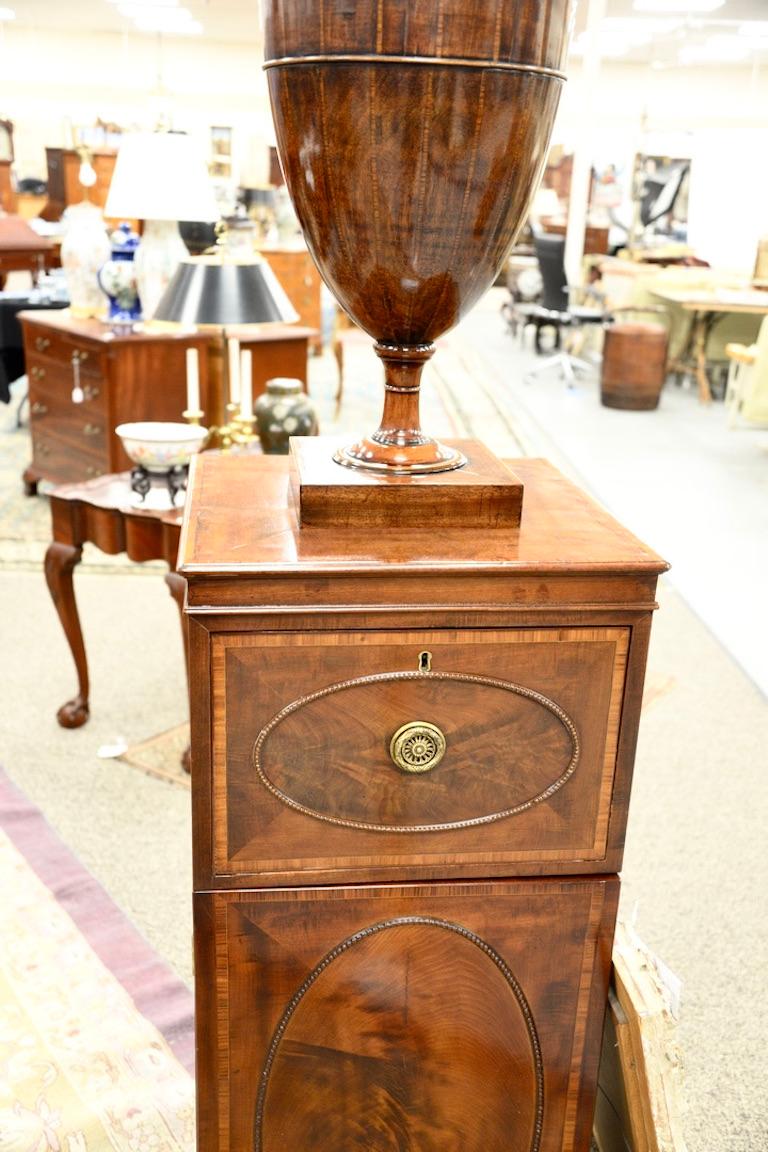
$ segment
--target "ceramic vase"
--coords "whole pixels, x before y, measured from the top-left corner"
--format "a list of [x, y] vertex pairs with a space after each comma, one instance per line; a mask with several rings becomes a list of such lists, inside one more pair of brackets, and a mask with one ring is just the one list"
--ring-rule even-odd
[[110, 258], [110, 245], [102, 211], [98, 206], [87, 201], [67, 207], [63, 215], [66, 231], [61, 246], [61, 263], [64, 271], [72, 315], [84, 317], [101, 315], [106, 312], [106, 303], [97, 279], [100, 267]]
[[257, 398], [254, 408], [257, 430], [264, 454], [287, 454], [289, 450], [289, 438], [293, 436], [317, 435], [318, 423], [314, 407], [309, 397], [305, 394], [301, 380], [286, 378], [275, 378], [267, 382], [265, 392]]
[[108, 299], [109, 305], [107, 320], [114, 324], [132, 324], [141, 319], [142, 312], [136, 277], [134, 258], [139, 242], [139, 237], [132, 231], [127, 223], [122, 223], [111, 235], [111, 257], [98, 271], [98, 283]]
[[265, 61], [282, 168], [307, 244], [329, 288], [356, 323], [372, 336], [385, 370], [385, 408], [378, 431], [341, 450], [335, 458], [347, 466], [399, 473], [439, 471], [463, 465], [462, 455], [421, 432], [417, 398], [422, 369], [434, 350], [434, 340], [457, 323], [493, 283], [513, 243], [542, 173], [562, 83], [570, 0], [433, 0], [415, 5], [409, 0], [359, 0], [353, 5], [329, 4], [323, 0], [271, 0], [266, 4]]

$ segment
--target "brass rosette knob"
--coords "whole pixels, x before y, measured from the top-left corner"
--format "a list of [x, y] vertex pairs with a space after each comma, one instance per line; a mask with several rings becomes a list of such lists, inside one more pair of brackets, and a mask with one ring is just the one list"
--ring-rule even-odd
[[425, 721], [414, 721], [401, 726], [394, 734], [390, 743], [390, 755], [394, 763], [400, 770], [412, 774], [426, 773], [436, 768], [443, 758], [447, 746], [445, 736], [437, 726]]

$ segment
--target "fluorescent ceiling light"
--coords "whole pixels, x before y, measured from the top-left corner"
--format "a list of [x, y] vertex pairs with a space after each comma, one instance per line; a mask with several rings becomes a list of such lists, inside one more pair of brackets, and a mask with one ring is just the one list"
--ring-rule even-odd
[[751, 52], [751, 45], [743, 38], [722, 34], [708, 37], [702, 44], [684, 46], [678, 53], [678, 58], [682, 64], [708, 63], [714, 62], [729, 63], [737, 63], [747, 58]]
[[768, 21], [748, 21], [740, 24], [738, 31], [739, 35], [760, 39], [768, 37]]
[[176, 6], [176, 0], [172, 5], [167, 3], [127, 2], [118, 4], [117, 10], [120, 14], [134, 22], [138, 30], [149, 32], [163, 32], [179, 35], [197, 35], [202, 33], [203, 27], [186, 8]]
[[16, 14], [14, 10], [8, 7], [0, 7], [0, 21], [10, 21], [15, 19]]
[[173, 23], [159, 20], [148, 17], [141, 17], [134, 21], [136, 27], [139, 31], [148, 32], [166, 33], [170, 35], [186, 36], [191, 35], [201, 35], [204, 29], [200, 22], [193, 20], [182, 23]]
[[576, 56], [584, 56], [592, 37], [600, 55], [604, 57], [620, 57], [629, 53], [632, 49], [649, 45], [655, 38], [670, 36], [680, 27], [680, 21], [674, 19], [668, 20], [609, 17], [604, 19], [594, 28], [585, 30], [572, 42], [571, 53]]
[[724, 6], [725, 0], [634, 0], [633, 9], [638, 12], [676, 14], [707, 13], [715, 11]]

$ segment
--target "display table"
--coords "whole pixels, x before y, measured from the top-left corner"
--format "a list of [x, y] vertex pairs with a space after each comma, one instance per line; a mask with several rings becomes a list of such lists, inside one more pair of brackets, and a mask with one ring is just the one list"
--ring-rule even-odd
[[91, 542], [104, 552], [114, 555], [124, 553], [133, 561], [164, 560], [170, 567], [164, 578], [181, 614], [185, 661], [187, 657], [187, 636], [183, 613], [185, 581], [176, 571], [177, 556], [183, 509], [149, 510], [133, 505], [129, 473], [103, 476], [86, 483], [61, 486], [50, 492], [53, 540], [46, 552], [45, 569], [46, 579], [75, 663], [78, 686], [77, 694], [58, 709], [57, 720], [63, 728], [78, 728], [87, 722], [89, 714], [89, 680], [86, 653], [73, 586], [73, 572], [81, 559], [83, 546]]
[[708, 405], [712, 399], [711, 387], [706, 369], [707, 361], [706, 349], [708, 340], [714, 326], [726, 314], [768, 315], [768, 292], [753, 290], [740, 290], [715, 287], [711, 289], [670, 289], [653, 287], [653, 294], [663, 301], [679, 305], [683, 310], [692, 314], [692, 325], [690, 338], [682, 359], [669, 364], [669, 371], [685, 371], [690, 360], [697, 381], [700, 401]]
[[198, 1123], [198, 1148], [208, 1151], [388, 1148], [588, 1152], [623, 846], [656, 581], [666, 565], [544, 461], [518, 460], [509, 465], [525, 484], [522, 523], [516, 529], [446, 529], [437, 521], [412, 529], [298, 528], [286, 458], [203, 456], [193, 462], [178, 568], [187, 580], [190, 630]]
[[0, 215], [0, 289], [4, 284], [7, 273], [14, 271], [29, 271], [34, 284], [41, 273], [60, 264], [60, 245], [38, 235], [22, 217], [12, 215]]

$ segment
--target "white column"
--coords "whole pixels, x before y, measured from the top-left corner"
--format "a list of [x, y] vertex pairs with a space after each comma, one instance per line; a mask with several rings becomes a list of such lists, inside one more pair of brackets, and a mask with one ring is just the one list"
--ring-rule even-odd
[[598, 89], [601, 60], [597, 32], [598, 27], [606, 12], [606, 0], [589, 0], [587, 15], [587, 27], [586, 48], [582, 64], [581, 93], [581, 105], [573, 119], [578, 126], [578, 136], [574, 143], [574, 156], [571, 180], [565, 250], [565, 264], [567, 280], [571, 286], [582, 282], [582, 261], [584, 249], [584, 236], [587, 218], [591, 169], [595, 154], [595, 122], [598, 105]]

